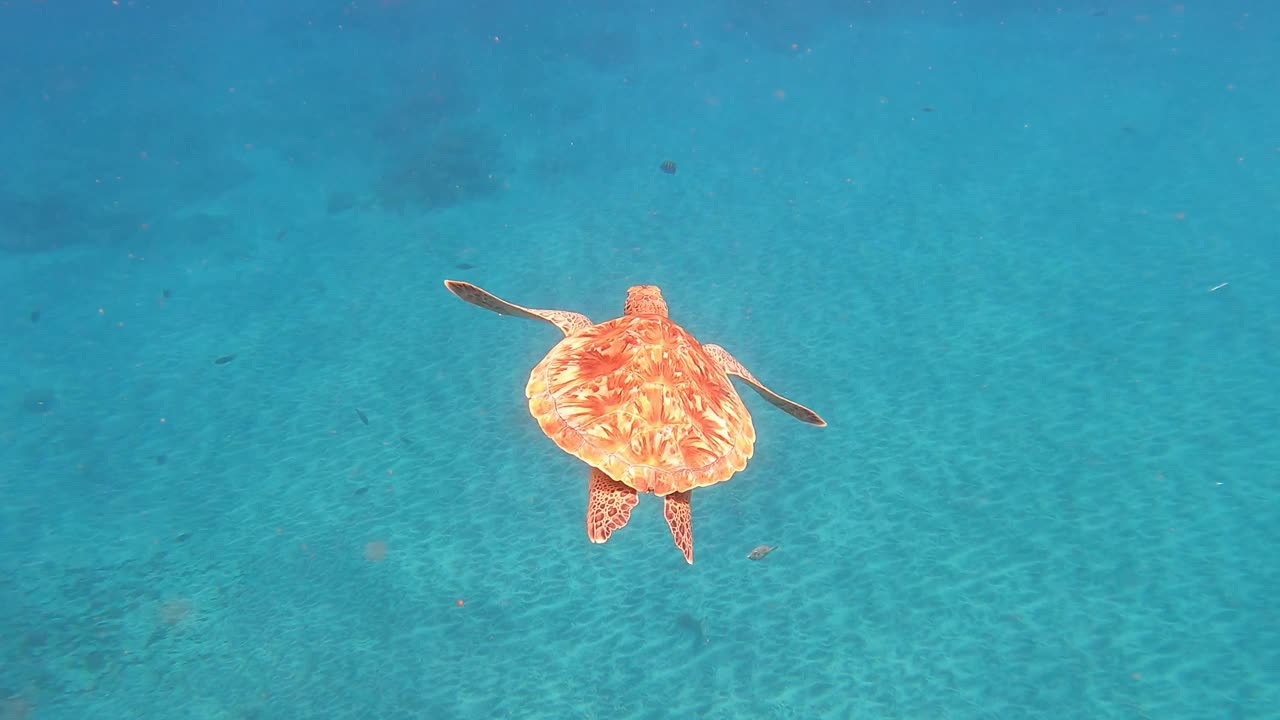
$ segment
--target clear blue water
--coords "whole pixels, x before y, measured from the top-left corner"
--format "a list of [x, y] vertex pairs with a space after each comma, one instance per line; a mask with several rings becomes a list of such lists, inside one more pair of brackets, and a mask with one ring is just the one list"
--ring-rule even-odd
[[[1265, 2], [827, 2], [595, 3], [293, 2], [9, 2], [0, 14], [0, 720], [494, 718], [1262, 719], [1280, 717], [1280, 440], [1280, 62], [1280, 8]], [[683, 563], [650, 496], [606, 545], [591, 545], [583, 528], [586, 470], [542, 435], [523, 402], [526, 374], [560, 335], [551, 327], [485, 313], [447, 294], [444, 278], [468, 279], [516, 303], [614, 317], [629, 284], [659, 283], [676, 319], [703, 341], [723, 344], [768, 385], [823, 414], [828, 428], [805, 427], [743, 390], [760, 436], [754, 460], [731, 481], [694, 493], [695, 565]], [[758, 563], [745, 556], [763, 542], [780, 548]]]

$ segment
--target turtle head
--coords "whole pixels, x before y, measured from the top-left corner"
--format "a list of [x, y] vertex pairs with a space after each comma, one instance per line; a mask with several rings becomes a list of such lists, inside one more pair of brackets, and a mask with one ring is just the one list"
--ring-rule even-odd
[[624, 315], [631, 315], [652, 314], [668, 317], [667, 305], [658, 287], [651, 285], [638, 285], [629, 287], [624, 305]]

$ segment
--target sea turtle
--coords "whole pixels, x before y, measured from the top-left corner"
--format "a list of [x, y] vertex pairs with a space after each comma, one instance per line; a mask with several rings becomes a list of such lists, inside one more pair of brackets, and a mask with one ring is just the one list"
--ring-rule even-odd
[[799, 420], [819, 427], [826, 424], [816, 413], [769, 390], [719, 345], [702, 344], [668, 317], [667, 304], [655, 285], [629, 287], [621, 316], [595, 325], [582, 314], [560, 310], [532, 309], [509, 303], [468, 282], [445, 280], [447, 289], [464, 301], [499, 314], [547, 322], [559, 328], [566, 336], [533, 368], [526, 389], [530, 412], [543, 430], [559, 447], [590, 465], [586, 522], [588, 538], [601, 544], [626, 523], [641, 491], [664, 498], [664, 515], [675, 542], [689, 564], [693, 562], [690, 504], [691, 490], [727, 480], [752, 458], [755, 433], [750, 416], [728, 377], [736, 375], [770, 403]]

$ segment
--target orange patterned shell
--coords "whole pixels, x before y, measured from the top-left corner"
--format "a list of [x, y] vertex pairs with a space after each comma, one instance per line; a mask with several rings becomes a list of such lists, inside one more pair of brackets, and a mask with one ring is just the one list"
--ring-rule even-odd
[[640, 492], [652, 492], [659, 496], [722, 482], [744, 468], [753, 451], [755, 433], [749, 413], [725, 373], [690, 334], [664, 316], [632, 314], [586, 328], [563, 338], [533, 370], [526, 391], [531, 412], [545, 433], [564, 450]]

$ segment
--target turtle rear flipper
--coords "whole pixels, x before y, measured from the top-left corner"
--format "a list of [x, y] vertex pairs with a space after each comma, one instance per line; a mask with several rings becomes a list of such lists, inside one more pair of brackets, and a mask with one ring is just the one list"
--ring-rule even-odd
[[638, 494], [636, 490], [620, 482], [614, 480], [597, 468], [592, 467], [590, 471], [588, 504], [586, 522], [589, 539], [594, 543], [605, 543], [612, 533], [627, 524], [631, 511], [638, 504]]
[[693, 564], [693, 545], [691, 527], [691, 508], [690, 503], [691, 491], [669, 493], [664, 498], [664, 517], [671, 531], [674, 542], [681, 551], [688, 564]]

